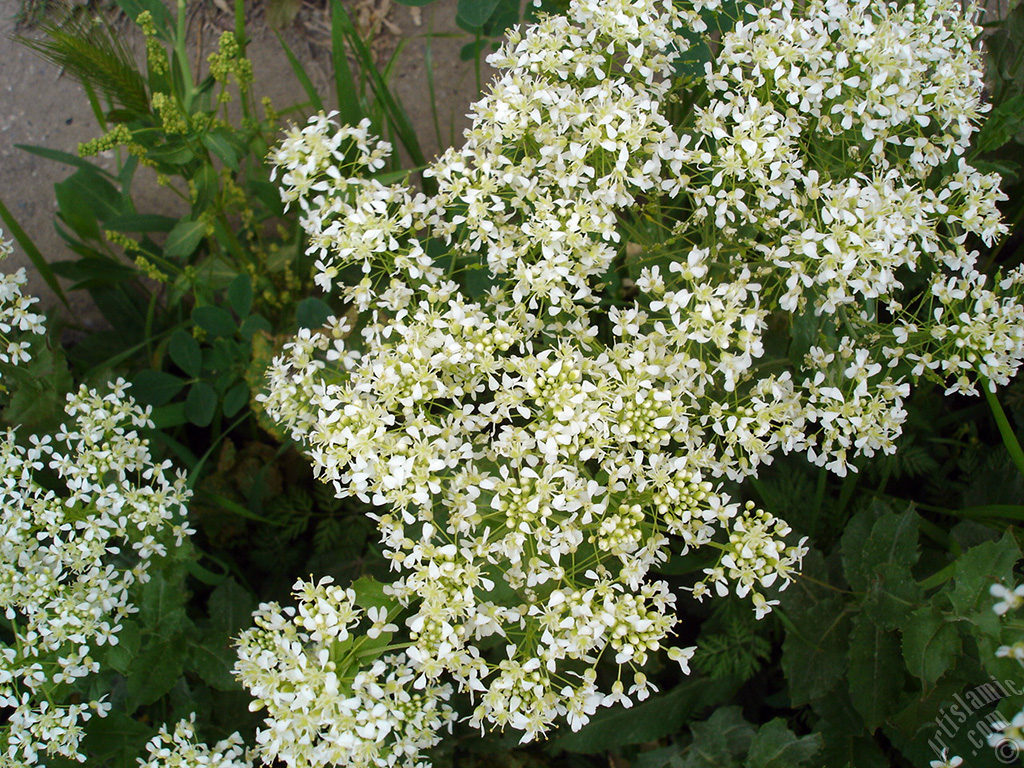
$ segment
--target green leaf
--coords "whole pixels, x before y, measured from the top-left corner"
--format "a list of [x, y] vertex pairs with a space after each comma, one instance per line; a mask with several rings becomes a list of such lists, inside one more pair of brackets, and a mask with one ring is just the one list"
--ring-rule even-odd
[[910, 615], [902, 629], [902, 649], [906, 664], [911, 673], [927, 684], [933, 684], [947, 671], [954, 667], [961, 650], [961, 639], [955, 625], [947, 620], [945, 616], [933, 606], [929, 605], [920, 608]]
[[110, 218], [105, 223], [105, 228], [120, 232], [170, 232], [178, 221], [176, 218], [154, 214], [144, 214], [124, 213]]
[[252, 621], [252, 614], [256, 607], [256, 601], [250, 592], [239, 584], [232, 576], [222, 582], [210, 595], [208, 603], [212, 626], [227, 635], [234, 635], [249, 627]]
[[870, 506], [855, 515], [847, 525], [842, 538], [842, 558], [847, 579], [851, 587], [857, 591], [868, 591], [876, 581], [881, 581], [880, 567], [884, 564], [902, 565], [909, 570], [918, 560], [918, 516], [910, 507], [901, 513], [893, 513], [888, 506], [880, 502], [873, 502]]
[[234, 171], [238, 171], [239, 167], [239, 156], [234, 146], [224, 134], [224, 131], [217, 131], [202, 134], [201, 140], [204, 146], [224, 163], [228, 168]]
[[329, 317], [333, 315], [333, 311], [330, 306], [320, 299], [315, 297], [309, 297], [300, 301], [296, 309], [296, 320], [299, 327], [313, 329], [322, 327], [326, 322]]
[[340, 17], [340, 7], [336, 0], [331, 1], [331, 54], [334, 73], [335, 89], [340, 118], [343, 123], [356, 126], [365, 116], [356, 82], [347, 58], [348, 52], [345, 43], [345, 32]]
[[206, 227], [205, 222], [183, 219], [177, 223], [169, 233], [164, 244], [164, 252], [167, 257], [178, 258], [184, 258], [189, 256], [194, 252], [205, 235]]
[[117, 635], [118, 644], [107, 647], [103, 663], [123, 675], [127, 674], [130, 667], [138, 652], [141, 640], [141, 634], [138, 624], [134, 622], [126, 622]]
[[1020, 550], [1011, 531], [1007, 531], [999, 541], [985, 543], [971, 548], [957, 559], [953, 582], [946, 589], [955, 616], [965, 618], [993, 634], [998, 634], [999, 620], [991, 608], [995, 601], [989, 593], [990, 586], [996, 582], [1011, 586], [1016, 582], [1013, 573], [1014, 565], [1020, 557]]
[[499, 0], [459, 0], [457, 8], [457, 18], [467, 26], [473, 28], [482, 27], [488, 21], [498, 4]]
[[822, 745], [822, 734], [812, 734], [798, 738], [787, 726], [785, 720], [776, 718], [759, 728], [752, 741], [744, 768], [794, 768], [805, 763], [818, 752]]
[[974, 139], [974, 147], [977, 152], [984, 153], [999, 149], [1011, 141], [1017, 133], [1024, 129], [1024, 94], [1020, 94], [998, 105], [991, 111]]
[[262, 331], [269, 334], [272, 332], [272, 327], [269, 321], [262, 316], [258, 315], [251, 315], [245, 318], [240, 329], [240, 335], [246, 339], [252, 339], [253, 335], [259, 331]]
[[188, 644], [185, 635], [158, 636], [155, 642], [149, 643], [134, 660], [126, 676], [126, 711], [133, 712], [141, 706], [152, 704], [169, 692], [183, 672]]
[[254, 296], [251, 277], [247, 274], [241, 274], [234, 278], [228, 288], [227, 293], [228, 302], [239, 318], [245, 318], [248, 316], [252, 306]]
[[[136, 757], [143, 752], [145, 743], [154, 735], [154, 729], [142, 722], [131, 717], [117, 709], [113, 709], [106, 717], [91, 717], [86, 726], [86, 732], [83, 742], [84, 750], [97, 765], [121, 766], [123, 768], [133, 765]], [[48, 765], [60, 765], [57, 761], [47, 760]]]
[[216, 306], [207, 305], [195, 307], [191, 314], [192, 320], [204, 330], [215, 337], [220, 336], [229, 337], [234, 335], [237, 329], [235, 321], [227, 310]]
[[11, 213], [0, 199], [0, 217], [8, 234], [17, 241], [39, 274], [50, 288], [61, 300], [66, 307], [70, 307], [67, 298], [54, 273], [49, 263], [44, 257], [32, 239], [25, 233]]
[[218, 400], [216, 392], [211, 385], [202, 380], [193, 384], [189, 391], [185, 403], [185, 414], [189, 421], [197, 426], [204, 427], [209, 426], [215, 413]]
[[90, 171], [91, 172], [101, 174], [110, 178], [114, 178], [110, 173], [98, 166], [76, 155], [53, 149], [34, 145], [16, 144], [16, 148], [44, 158]]
[[[284, 39], [277, 30], [273, 30], [295, 74], [308, 97], [313, 108], [318, 112], [324, 111], [324, 106], [320, 96], [301, 63], [297, 59]], [[332, 52], [335, 57], [344, 57], [346, 53], [342, 50]]]
[[189, 666], [209, 687], [223, 691], [241, 690], [241, 684], [231, 672], [238, 657], [230, 636], [209, 632], [202, 634], [199, 642], [189, 641]]
[[230, 418], [237, 414], [249, 401], [250, 391], [248, 384], [245, 382], [240, 382], [232, 387], [225, 395], [223, 400], [222, 407], [223, 412], [226, 417]]
[[754, 727], [743, 718], [741, 707], [731, 706], [717, 709], [708, 720], [692, 724], [693, 741], [674, 764], [681, 768], [743, 768], [740, 759], [749, 749], [754, 735]]
[[862, 717], [869, 732], [874, 733], [890, 713], [897, 709], [899, 702], [899, 695], [904, 686], [905, 670], [896, 637], [862, 615], [854, 618], [850, 635], [849, 666], [849, 677], [850, 697], [855, 709]]
[[627, 710], [620, 708], [601, 710], [580, 731], [554, 740], [552, 746], [569, 751], [591, 754], [630, 744], [639, 744], [657, 740], [677, 731], [698, 712], [705, 708], [726, 700], [735, 691], [736, 685], [726, 681], [711, 681], [705, 678], [692, 677], [687, 679], [667, 693], [653, 696], [646, 701]]
[[875, 623], [887, 630], [898, 629], [905, 626], [907, 614], [917, 608], [924, 599], [924, 592], [913, 577], [909, 568], [904, 563], [883, 563], [873, 567], [875, 579], [872, 583], [864, 599], [863, 610]]
[[134, 376], [132, 382], [132, 393], [135, 398], [144, 404], [156, 407], [168, 403], [185, 386], [186, 381], [174, 375], [160, 371], [147, 369], [141, 371]]
[[202, 354], [199, 344], [192, 335], [183, 329], [178, 329], [171, 335], [168, 345], [168, 352], [171, 358], [184, 372], [193, 377], [198, 377], [202, 369]]
[[821, 553], [813, 549], [804, 557], [802, 573], [784, 594], [784, 604], [778, 610], [786, 628], [781, 663], [789, 685], [791, 702], [794, 707], [806, 704], [826, 696], [847, 671], [848, 665], [847, 658], [850, 618], [840, 593], [828, 586], [829, 578]]
[[377, 581], [371, 576], [363, 576], [351, 585], [356, 594], [356, 605], [364, 609], [368, 609], [372, 607], [382, 607], [387, 608], [390, 615], [397, 613], [400, 608], [400, 603], [392, 596], [384, 592], [385, 585]]

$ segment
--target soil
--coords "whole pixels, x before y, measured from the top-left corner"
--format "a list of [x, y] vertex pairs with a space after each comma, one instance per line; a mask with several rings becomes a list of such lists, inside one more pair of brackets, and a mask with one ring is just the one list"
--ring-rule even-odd
[[[78, 144], [97, 136], [100, 132], [81, 85], [14, 39], [13, 34], [34, 34], [16, 23], [21, 0], [0, 0], [0, 85], [3, 89], [3, 105], [0, 109], [0, 198], [46, 258], [53, 262], [75, 257], [55, 229], [54, 184], [70, 175], [71, 168], [16, 148], [21, 143], [75, 153]], [[456, 142], [468, 124], [467, 113], [478, 92], [474, 65], [460, 60], [459, 52], [472, 38], [454, 24], [457, 0], [438, 0], [422, 8], [405, 7], [389, 0], [343, 0], [359, 27], [374, 35], [374, 50], [383, 62], [398, 49], [390, 84], [409, 114], [428, 157]], [[251, 0], [246, 21], [257, 94], [269, 96], [278, 110], [306, 98], [271, 27], [267, 24], [265, 0]], [[292, 23], [280, 31], [323, 95], [330, 93], [329, 22], [323, 2], [304, 1]], [[232, 28], [228, 0], [189, 0], [189, 21], [195, 59], [200, 62], [215, 44], [219, 29]], [[26, 291], [41, 298], [42, 306], [50, 309], [59, 303], [18, 246], [2, 270], [12, 272], [24, 265], [30, 277]], [[76, 323], [87, 329], [102, 324], [83, 292], [70, 294]], [[137, 208], [141, 212], [158, 212], [166, 200], [153, 184], [138, 186]], [[429, 97], [426, 58], [428, 36], [437, 108], [437, 131]], [[492, 73], [484, 62], [480, 81], [486, 83]]]

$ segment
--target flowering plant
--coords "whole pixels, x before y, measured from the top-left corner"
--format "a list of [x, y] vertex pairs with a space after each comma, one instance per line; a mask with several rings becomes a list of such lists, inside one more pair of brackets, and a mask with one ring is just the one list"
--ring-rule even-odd
[[[264, 405], [306, 448], [322, 481], [380, 507], [374, 516], [397, 579], [386, 589], [407, 612], [405, 657], [420, 689], [449, 676], [474, 698], [472, 724], [516, 728], [530, 741], [563, 717], [577, 730], [602, 706], [644, 700], [654, 688], [644, 666], [677, 629], [677, 590], [657, 573], [675, 554], [714, 552], [689, 594], [749, 597], [759, 618], [771, 611], [807, 551], [783, 520], [736, 498], [729, 485], [754, 477], [780, 453], [800, 453], [839, 476], [856, 471], [859, 458], [894, 452], [912, 383], [925, 377], [966, 395], [1009, 382], [1024, 358], [1023, 270], [988, 277], [970, 244], [1001, 235], [999, 177], [975, 171], [964, 155], [985, 107], [972, 13], [951, 2], [893, 5], [847, 0], [750, 7], [727, 29], [700, 77], [686, 77], [683, 65], [717, 3], [578, 1], [569, 12], [513, 34], [490, 62], [504, 71], [474, 108], [464, 146], [450, 150], [427, 170], [438, 191], [429, 196], [372, 177], [391, 150], [360, 126], [340, 126], [323, 114], [291, 132], [274, 155], [286, 203], [299, 206], [321, 288], [344, 296], [352, 311], [293, 339], [273, 364]], [[668, 651], [686, 670], [693, 646]], [[274, 737], [305, 744], [294, 727]], [[597, 667], [602, 659], [615, 662], [607, 678]]]

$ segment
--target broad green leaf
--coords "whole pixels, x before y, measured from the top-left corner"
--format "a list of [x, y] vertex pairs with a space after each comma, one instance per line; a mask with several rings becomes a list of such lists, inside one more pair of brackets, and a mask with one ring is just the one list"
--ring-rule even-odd
[[973, 142], [975, 150], [980, 153], [986, 153], [1000, 148], [1011, 141], [1024, 127], [1024, 93], [1011, 98], [995, 107], [986, 118]]
[[315, 297], [309, 297], [300, 301], [296, 309], [296, 320], [299, 327], [313, 329], [322, 327], [329, 317], [333, 315], [333, 311], [330, 306], [320, 299]]
[[198, 381], [190, 387], [185, 403], [185, 414], [189, 421], [197, 426], [206, 427], [211, 423], [216, 410], [218, 400], [216, 392], [211, 385], [204, 381]]
[[240, 382], [229, 389], [223, 399], [222, 407], [224, 415], [229, 418], [234, 416], [249, 402], [250, 390], [248, 384], [244, 382]]
[[171, 335], [168, 345], [168, 352], [172, 360], [189, 376], [198, 377], [202, 369], [202, 354], [199, 344], [192, 335], [183, 329], [178, 329]]
[[146, 369], [134, 375], [132, 382], [132, 395], [142, 403], [156, 407], [167, 403], [187, 384], [184, 380], [171, 374], [156, 370]]
[[[144, 745], [154, 734], [154, 728], [114, 708], [106, 717], [92, 717], [87, 723], [83, 746], [84, 750], [97, 765], [119, 766], [128, 768], [144, 750]], [[48, 765], [60, 765], [57, 761], [46, 760]]]
[[229, 337], [234, 335], [237, 329], [236, 323], [229, 312], [223, 308], [210, 305], [194, 307], [191, 314], [192, 320], [213, 337], [224, 336]]
[[877, 501], [853, 517], [847, 525], [842, 538], [842, 558], [847, 579], [853, 589], [857, 591], [866, 591], [882, 578], [879, 567], [884, 564], [899, 564], [908, 569], [918, 560], [918, 518], [916, 512], [909, 508], [899, 513], [891, 512], [889, 506]]
[[170, 232], [179, 220], [172, 217], [155, 214], [145, 214], [125, 213], [112, 217], [104, 222], [105, 228], [121, 232]]
[[395, 615], [400, 609], [400, 605], [396, 598], [384, 592], [385, 585], [377, 581], [371, 576], [363, 576], [351, 585], [356, 594], [356, 604], [363, 609], [368, 609], [372, 607], [383, 607], [388, 609], [389, 615]]
[[854, 618], [850, 635], [849, 666], [849, 679], [850, 697], [854, 707], [862, 717], [869, 732], [874, 733], [889, 714], [896, 710], [899, 704], [899, 696], [904, 686], [905, 670], [896, 636], [880, 627], [861, 614]]
[[847, 654], [849, 639], [850, 618], [840, 593], [821, 584], [828, 585], [829, 577], [821, 553], [813, 549], [804, 558], [802, 573], [783, 595], [784, 604], [777, 609], [786, 629], [781, 661], [789, 686], [791, 702], [795, 707], [826, 697], [848, 669]]
[[481, 27], [488, 21], [498, 4], [499, 0], [459, 0], [457, 8], [457, 18], [467, 26], [472, 28]]
[[250, 626], [252, 622], [252, 613], [256, 607], [256, 601], [250, 592], [240, 585], [232, 576], [222, 582], [210, 595], [208, 603], [212, 626], [225, 634], [233, 635]]
[[227, 293], [228, 302], [239, 318], [247, 318], [252, 306], [254, 296], [251, 277], [247, 274], [239, 274], [231, 283], [228, 288]]
[[225, 135], [223, 131], [216, 131], [203, 134], [201, 140], [204, 146], [224, 163], [229, 168], [234, 171], [239, 170], [239, 155], [232, 143]]
[[124, 624], [117, 635], [118, 644], [106, 647], [102, 663], [108, 666], [123, 675], [127, 674], [130, 667], [138, 652], [141, 641], [141, 633], [138, 623], [131, 621]]
[[185, 258], [191, 255], [196, 249], [205, 235], [206, 227], [205, 223], [201, 221], [194, 221], [183, 219], [177, 223], [169, 233], [164, 244], [164, 252], [166, 256], [174, 258]]
[[166, 564], [165, 560], [165, 567], [151, 572], [151, 578], [142, 588], [138, 604], [139, 608], [138, 619], [144, 629], [153, 634], [168, 636], [186, 631], [191, 625], [184, 607], [189, 595], [184, 587], [184, 568], [180, 563]]
[[863, 610], [876, 623], [887, 630], [898, 629], [905, 626], [907, 614], [917, 608], [924, 600], [924, 592], [913, 577], [909, 568], [903, 563], [892, 562], [875, 565], [873, 569], [875, 580], [871, 583], [863, 604]]
[[902, 649], [906, 664], [911, 673], [927, 684], [933, 684], [947, 671], [953, 667], [961, 650], [961, 640], [955, 624], [947, 621], [946, 617], [933, 606], [929, 605], [920, 608], [912, 613], [905, 621], [902, 631]]
[[240, 331], [241, 336], [246, 339], [252, 339], [255, 334], [261, 331], [268, 334], [272, 333], [272, 327], [269, 321], [261, 315], [249, 315], [243, 322]]
[[146, 645], [134, 660], [126, 676], [126, 711], [133, 712], [139, 707], [154, 703], [169, 692], [183, 672], [188, 645], [186, 636], [176, 634], [152, 636], [154, 641]]
[[241, 689], [241, 684], [231, 672], [238, 657], [230, 636], [220, 633], [208, 632], [202, 634], [198, 642], [189, 641], [189, 667], [208, 685], [216, 690], [229, 691]]
[[630, 744], [639, 744], [657, 740], [677, 731], [697, 713], [708, 707], [726, 700], [735, 692], [736, 685], [726, 681], [712, 681], [706, 678], [693, 677], [686, 680], [668, 692], [653, 696], [648, 700], [629, 709], [616, 708], [599, 710], [579, 732], [566, 735], [553, 741], [553, 746], [569, 751], [591, 754]]
[[821, 734], [812, 734], [799, 738], [787, 726], [785, 720], [776, 718], [759, 728], [752, 741], [744, 768], [794, 768], [804, 764], [819, 751], [822, 745]]
[[999, 626], [998, 618], [992, 610], [995, 600], [989, 593], [991, 584], [1000, 583], [1010, 586], [1016, 583], [1013, 573], [1014, 566], [1020, 557], [1020, 550], [1011, 531], [1007, 531], [999, 541], [987, 542], [970, 549], [958, 558], [953, 581], [946, 589], [955, 616], [965, 618], [980, 626], [989, 629], [991, 634], [996, 634]]
[[674, 764], [681, 768], [744, 768], [740, 758], [749, 750], [755, 732], [753, 726], [743, 718], [741, 707], [731, 706], [717, 709], [708, 720], [692, 724], [693, 741]]

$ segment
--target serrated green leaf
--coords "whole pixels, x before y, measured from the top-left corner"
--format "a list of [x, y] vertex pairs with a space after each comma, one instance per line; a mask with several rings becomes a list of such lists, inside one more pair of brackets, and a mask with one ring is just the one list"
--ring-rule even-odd
[[727, 681], [715, 681], [694, 677], [686, 680], [668, 692], [653, 696], [646, 701], [627, 710], [620, 708], [601, 710], [579, 732], [561, 737], [552, 742], [553, 746], [569, 751], [591, 754], [626, 745], [654, 741], [675, 732], [702, 709], [726, 700], [738, 686]]
[[228, 288], [227, 293], [228, 302], [239, 318], [247, 318], [252, 306], [254, 295], [251, 278], [248, 274], [241, 274], [234, 278]]
[[167, 257], [176, 258], [186, 258], [194, 252], [205, 235], [206, 227], [205, 222], [182, 219], [169, 232], [163, 247], [164, 253]]
[[185, 403], [185, 414], [189, 421], [197, 426], [204, 427], [211, 423], [216, 410], [218, 400], [216, 392], [211, 385], [204, 381], [194, 382], [190, 388]]
[[741, 758], [750, 748], [755, 731], [753, 726], [743, 718], [741, 707], [731, 706], [717, 709], [708, 720], [692, 724], [693, 741], [681, 754], [679, 760], [673, 762], [681, 768], [742, 768]]
[[141, 632], [137, 622], [126, 622], [117, 634], [118, 644], [106, 647], [103, 663], [123, 675], [127, 673], [138, 652], [141, 641]]
[[389, 615], [395, 615], [400, 609], [400, 603], [395, 598], [384, 591], [385, 584], [379, 582], [371, 576], [362, 576], [351, 585], [356, 594], [356, 605], [364, 609], [368, 609], [372, 607], [387, 608]]
[[849, 679], [850, 697], [854, 707], [863, 719], [869, 732], [873, 733], [899, 705], [899, 695], [904, 686], [905, 670], [896, 636], [880, 627], [863, 615], [854, 618], [850, 635], [849, 666]]
[[1013, 97], [998, 105], [991, 111], [974, 139], [974, 148], [980, 153], [985, 153], [998, 149], [1011, 141], [1024, 127], [1024, 93]]
[[189, 666], [206, 683], [214, 689], [224, 691], [241, 690], [241, 683], [233, 676], [232, 669], [238, 657], [230, 635], [220, 632], [208, 631], [202, 635], [200, 642], [189, 642]]
[[209, 600], [209, 611], [213, 627], [224, 634], [232, 635], [250, 626], [252, 613], [256, 607], [256, 601], [249, 591], [240, 585], [232, 576], [222, 582], [211, 594]]
[[135, 374], [132, 380], [132, 395], [141, 403], [155, 407], [163, 405], [170, 401], [186, 384], [185, 380], [165, 372], [147, 369]]
[[822, 734], [812, 734], [799, 738], [788, 727], [784, 719], [776, 718], [759, 728], [753, 738], [744, 768], [793, 768], [804, 764], [819, 751], [822, 745]]
[[184, 372], [193, 377], [198, 377], [202, 369], [202, 353], [198, 343], [191, 334], [182, 329], [177, 329], [172, 333], [168, 345], [168, 352], [171, 358]]
[[[131, 766], [142, 751], [145, 744], [154, 734], [154, 728], [115, 709], [105, 717], [93, 717], [88, 721], [83, 742], [84, 750], [97, 765]], [[55, 761], [47, 760], [48, 765], [56, 765]]]
[[882, 563], [874, 566], [873, 570], [875, 579], [872, 583], [864, 599], [863, 610], [875, 623], [888, 630], [904, 627], [908, 612], [915, 610], [924, 599], [924, 592], [913, 577], [909, 568], [904, 563]]
[[902, 649], [906, 664], [911, 673], [927, 684], [933, 684], [947, 671], [953, 668], [961, 649], [961, 641], [959, 633], [953, 623], [949, 622], [943, 614], [930, 605], [920, 608], [912, 613], [902, 628]]
[[948, 596], [955, 616], [967, 619], [978, 625], [989, 629], [991, 634], [997, 634], [999, 625], [998, 618], [991, 608], [995, 601], [989, 593], [990, 585], [997, 583], [1011, 585], [1015, 582], [1012, 569], [1020, 557], [1020, 550], [1010, 530], [999, 541], [984, 543], [968, 550], [957, 559], [954, 578], [944, 591]]
[[213, 336], [222, 336], [229, 337], [234, 335], [237, 329], [236, 323], [228, 311], [220, 307], [207, 305], [194, 307], [191, 315], [192, 320], [204, 330]]
[[784, 604], [778, 609], [786, 628], [781, 664], [789, 685], [791, 703], [796, 707], [825, 697], [848, 670], [847, 653], [849, 638], [850, 619], [840, 593], [828, 587], [829, 576], [821, 553], [813, 549], [804, 557], [802, 573], [784, 594]]
[[156, 641], [145, 645], [139, 654], [133, 661], [126, 676], [126, 711], [131, 713], [140, 707], [153, 703], [168, 693], [183, 673], [187, 647], [187, 640], [184, 635], [158, 635]]

